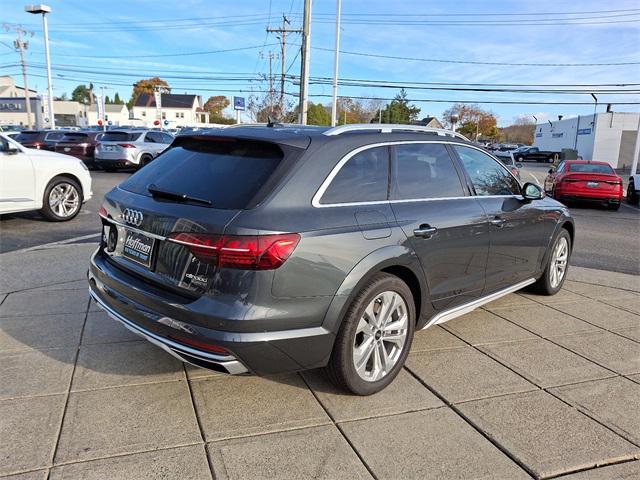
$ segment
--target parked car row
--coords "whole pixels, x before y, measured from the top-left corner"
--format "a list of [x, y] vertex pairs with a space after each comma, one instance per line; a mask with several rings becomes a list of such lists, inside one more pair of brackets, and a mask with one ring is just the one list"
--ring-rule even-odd
[[163, 131], [138, 128], [112, 129], [106, 131], [93, 129], [79, 130], [31, 130], [18, 132], [14, 139], [27, 148], [51, 151], [73, 156], [81, 160], [90, 167], [103, 169], [107, 171], [114, 171], [120, 168], [136, 168], [144, 166], [170, 145], [174, 138], [171, 134]]

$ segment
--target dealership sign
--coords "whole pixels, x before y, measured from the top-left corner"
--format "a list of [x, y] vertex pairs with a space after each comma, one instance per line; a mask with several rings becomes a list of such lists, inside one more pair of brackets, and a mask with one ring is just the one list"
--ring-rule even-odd
[[554, 138], [562, 138], [564, 135], [564, 133], [553, 133], [552, 136]]
[[244, 111], [245, 109], [245, 98], [243, 97], [235, 97], [234, 95], [233, 100], [234, 109]]
[[14, 101], [0, 101], [0, 111], [4, 112], [23, 111], [24, 111], [24, 105], [23, 101], [22, 103]]
[[577, 132], [578, 135], [589, 135], [592, 133], [592, 129], [590, 128], [586, 128], [582, 129], [578, 129]]

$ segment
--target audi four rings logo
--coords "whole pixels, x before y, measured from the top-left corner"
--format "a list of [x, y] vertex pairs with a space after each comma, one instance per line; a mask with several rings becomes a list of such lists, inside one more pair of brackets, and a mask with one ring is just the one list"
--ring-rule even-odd
[[123, 217], [126, 223], [137, 227], [141, 225], [143, 220], [143, 213], [137, 210], [126, 208], [123, 213]]

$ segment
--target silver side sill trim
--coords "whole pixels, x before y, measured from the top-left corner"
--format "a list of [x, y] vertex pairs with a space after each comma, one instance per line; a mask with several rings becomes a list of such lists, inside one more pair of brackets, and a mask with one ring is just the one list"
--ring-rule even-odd
[[[216, 364], [222, 367], [230, 374], [234, 375], [248, 373], [247, 369], [242, 363], [237, 360], [225, 360], [225, 358], [194, 349], [154, 334], [138, 326], [121, 315], [104, 303], [90, 287], [89, 293], [99, 307], [105, 311], [110, 317], [123, 324], [127, 329], [144, 338], [148, 341], [161, 348], [174, 357], [183, 362], [191, 364], [202, 369], [202, 366], [188, 361], [188, 356], [192, 356], [203, 361]], [[180, 355], [181, 350], [187, 358]]]
[[430, 319], [428, 323], [422, 328], [425, 329], [438, 324], [444, 323], [453, 319], [469, 313], [477, 308], [523, 288], [535, 282], [536, 278], [531, 278], [514, 285], [468, 303], [440, 312]]

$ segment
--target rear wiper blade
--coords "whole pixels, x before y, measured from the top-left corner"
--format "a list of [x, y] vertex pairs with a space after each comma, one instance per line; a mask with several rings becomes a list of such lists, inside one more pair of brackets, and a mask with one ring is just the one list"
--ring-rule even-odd
[[196, 203], [209, 206], [213, 206], [213, 203], [209, 200], [191, 196], [181, 193], [162, 189], [153, 184], [147, 185], [147, 189], [153, 196], [171, 200], [179, 201]]

